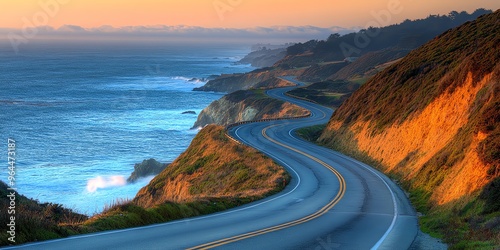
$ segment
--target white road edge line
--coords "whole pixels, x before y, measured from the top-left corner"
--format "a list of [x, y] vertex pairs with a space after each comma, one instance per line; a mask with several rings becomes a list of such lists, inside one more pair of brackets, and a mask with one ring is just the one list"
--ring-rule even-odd
[[[393, 203], [393, 207], [394, 213], [393, 218], [391, 224], [387, 230], [384, 234], [371, 249], [371, 250], [375, 250], [379, 248], [388, 236], [393, 229], [397, 220], [399, 212], [398, 209], [397, 203], [394, 192], [392, 190], [384, 178], [381, 177], [380, 174], [375, 171], [370, 167], [356, 160], [355, 164], [356, 163], [369, 171], [376, 176], [382, 181], [389, 191], [390, 192]], [[297, 129], [291, 129], [288, 134], [293, 138], [297, 140], [300, 140], [293, 135], [293, 131]], [[311, 106], [308, 104], [301, 103], [305, 106], [310, 108]], [[347, 158], [342, 155], [340, 156], [344, 158], [345, 159], [352, 160], [349, 158]], [[319, 111], [323, 113], [324, 117], [326, 115], [323, 111], [318, 109]]]
[[[392, 190], [384, 178], [381, 177], [380, 174], [375, 171], [370, 167], [365, 165], [365, 164], [358, 161], [357, 160], [344, 157], [343, 155], [337, 154], [339, 156], [345, 159], [350, 160], [354, 160], [357, 165], [361, 166], [369, 171], [383, 181], [384, 184], [390, 192], [393, 203], [394, 214], [393, 217], [391, 224], [387, 230], [384, 234], [371, 249], [371, 250], [375, 250], [379, 248], [388, 236], [393, 229], [395, 225], [399, 213], [397, 203], [394, 192]], [[296, 140], [301, 141], [300, 139], [295, 137], [293, 133], [295, 129], [291, 129], [288, 134], [293, 138]]]
[[[189, 219], [185, 219], [169, 222], [151, 225], [119, 230], [115, 230], [111, 231], [84, 235], [73, 236], [66, 238], [51, 240], [46, 241], [15, 246], [4, 248], [1, 249], [18, 249], [26, 247], [37, 246], [52, 243], [65, 241], [79, 239], [88, 238], [119, 233], [132, 231], [153, 228], [169, 225], [182, 223], [194, 221], [225, 215], [242, 211], [262, 205], [281, 198], [289, 195], [297, 189], [301, 183], [301, 179], [297, 172], [289, 165], [284, 162], [273, 155], [269, 153], [268, 154], [288, 168], [294, 173], [297, 179], [297, 183], [292, 190], [286, 193], [268, 200], [259, 202], [256, 204], [242, 208], [236, 209], [231, 211], [223, 212], [215, 214]], [[236, 136], [242, 141], [245, 142], [237, 133], [240, 127], [235, 131]], [[260, 148], [261, 152], [264, 152]]]

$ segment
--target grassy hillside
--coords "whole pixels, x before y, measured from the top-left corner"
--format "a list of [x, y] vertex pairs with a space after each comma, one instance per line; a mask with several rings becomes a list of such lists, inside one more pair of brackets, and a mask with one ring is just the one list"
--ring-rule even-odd
[[273, 65], [278, 61], [282, 59], [286, 54], [286, 46], [280, 48], [270, 49], [264, 47], [258, 50], [253, 51], [247, 55], [242, 59], [237, 64], [250, 64], [254, 67], [269, 67]]
[[457, 248], [470, 248], [500, 246], [500, 178], [500, 32], [500, 10], [443, 34], [411, 53], [407, 57], [378, 74], [356, 92], [337, 110], [318, 141], [339, 150], [374, 162], [387, 173], [400, 179], [404, 186], [412, 192], [412, 200], [424, 215], [421, 220], [423, 228], [441, 236]]
[[138, 205], [145, 207], [152, 207], [168, 202], [189, 202], [213, 198], [243, 199], [255, 200], [283, 189], [283, 181], [289, 178], [285, 170], [257, 151], [246, 146], [235, 143], [227, 137], [223, 127], [211, 125], [204, 128], [195, 138], [188, 149], [166, 169], [152, 180], [148, 185], [140, 190], [133, 202]]
[[350, 63], [343, 61], [339, 61], [341, 62], [332, 62], [317, 64], [313, 64], [299, 76], [298, 77], [299, 80], [307, 82], [318, 82], [328, 78], [333, 74], [346, 67]]
[[[42, 204], [20, 195], [16, 196], [16, 244], [65, 237], [78, 234], [135, 227], [212, 213], [228, 209], [263, 198], [282, 190], [290, 178], [284, 169], [262, 154], [251, 148], [237, 143], [227, 138], [224, 127], [216, 126], [206, 126], [194, 139], [188, 149], [149, 183], [146, 187], [142, 188], [133, 200], [120, 200], [108, 206], [102, 213], [95, 215], [90, 218], [73, 212], [59, 205], [46, 203]], [[9, 245], [7, 231], [2, 229], [0, 245]], [[0, 199], [0, 205], [1, 211], [8, 211], [8, 199]], [[6, 183], [0, 182], [0, 194], [5, 197], [8, 193]], [[8, 223], [7, 213], [3, 213], [2, 221]]]
[[391, 48], [389, 49], [385, 49], [378, 51], [370, 52], [362, 56], [347, 66], [329, 76], [329, 79], [336, 80], [352, 80], [358, 78], [369, 78], [378, 73], [378, 68], [383, 67], [385, 63], [390, 62], [402, 58], [408, 54], [412, 50], [408, 49]]
[[[303, 67], [322, 62], [339, 61], [343, 60], [347, 57], [359, 57], [371, 52], [390, 48], [409, 49], [414, 49], [430, 40], [449, 29], [456, 27], [468, 21], [476, 19], [478, 16], [492, 12], [482, 9], [480, 9], [471, 14], [464, 12], [452, 12], [448, 15], [443, 16], [439, 15], [431, 15], [425, 19], [413, 20], [406, 20], [402, 23], [379, 28], [371, 28], [342, 36], [335, 34], [331, 35], [327, 40], [322, 41], [312, 40], [305, 43], [299, 43], [287, 48], [287, 56], [275, 65], [281, 65], [285, 64], [291, 67]], [[355, 40], [360, 36], [368, 38], [369, 42], [363, 46], [356, 46]]]
[[339, 80], [333, 81], [329, 80], [327, 81], [319, 82], [287, 92], [288, 95], [292, 96], [306, 99], [323, 105], [335, 108], [339, 107], [348, 97], [362, 85], [354, 82]]
[[278, 87], [292, 86], [292, 84], [286, 81], [280, 81], [275, 78], [279, 76], [296, 75], [301, 75], [305, 68], [292, 69], [288, 67], [268, 67], [266, 68], [259, 69], [243, 74], [235, 74], [223, 75], [215, 79], [208, 82], [204, 86], [193, 89], [196, 91], [205, 91], [224, 92], [231, 93], [240, 90], [245, 90], [255, 88], [259, 88], [266, 89]]
[[[195, 89], [199, 91], [233, 92], [239, 90], [244, 90], [254, 88], [270, 88], [282, 86], [287, 86], [288, 82], [275, 80], [275, 77], [293, 75], [306, 82], [318, 82], [330, 79], [337, 80], [351, 80], [359, 75], [354, 81], [358, 83], [363, 83], [377, 71], [376, 67], [397, 59], [407, 54], [407, 53], [449, 29], [456, 27], [485, 13], [492, 13], [488, 10], [478, 9], [474, 13], [460, 12], [452, 12], [448, 15], [431, 15], [425, 19], [413, 20], [406, 20], [399, 24], [378, 28], [371, 28], [354, 33], [343, 35], [333, 34], [325, 40], [314, 40], [289, 46], [286, 51], [286, 56], [271, 67], [260, 69], [244, 74], [223, 75], [208, 82], [205, 86]], [[366, 36], [370, 41], [364, 46], [356, 46], [360, 36], [362, 41]], [[343, 60], [352, 57], [359, 57], [360, 61], [349, 64]]]
[[[6, 224], [10, 224], [10, 216], [14, 215], [16, 218], [15, 223], [16, 225], [15, 244], [19, 244], [26, 242], [46, 240], [68, 236], [77, 233], [78, 230], [72, 226], [87, 220], [87, 216], [76, 213], [69, 209], [67, 209], [58, 204], [48, 203], [40, 203], [36, 200], [30, 199], [22, 195], [16, 194], [15, 206], [9, 209], [10, 198], [6, 197], [11, 193], [4, 182], [0, 181], [0, 206], [2, 226], [0, 233], [0, 245], [10, 245], [14, 243], [7, 240], [11, 235], [7, 233], [7, 228]], [[7, 212], [12, 210], [16, 212], [11, 214]]]
[[90, 230], [97, 231], [145, 225], [212, 213], [224, 210], [260, 199], [280, 191], [284, 188], [284, 183], [288, 183], [290, 177], [283, 168], [274, 163], [271, 159], [251, 148], [237, 143], [227, 138], [224, 127], [211, 125], [203, 128], [193, 140], [189, 148], [147, 185], [141, 189], [132, 201], [121, 201], [83, 223], [81, 227]]

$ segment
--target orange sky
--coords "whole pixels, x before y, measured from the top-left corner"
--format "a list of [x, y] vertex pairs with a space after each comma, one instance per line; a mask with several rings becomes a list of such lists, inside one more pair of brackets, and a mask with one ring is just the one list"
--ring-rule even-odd
[[[116, 27], [127, 26], [152, 25], [183, 25], [209, 27], [238, 28], [247, 28], [259, 26], [269, 26], [282, 25], [295, 26], [310, 25], [324, 27], [339, 26], [343, 27], [364, 26], [374, 19], [369, 13], [386, 9], [389, 2], [400, 2], [402, 13], [391, 15], [391, 23], [400, 22], [407, 18], [411, 19], [427, 17], [430, 13], [439, 14], [446, 14], [453, 10], [461, 10], [472, 11], [478, 8], [499, 9], [500, 5], [498, 0], [372, 0], [313, 0], [164, 0], [0, 0], [0, 27], [7, 28], [21, 28], [25, 25], [47, 24], [56, 28], [66, 24], [81, 26], [87, 28], [109, 25]], [[47, 8], [42, 7], [40, 3], [53, 3]], [[220, 7], [218, 12], [214, 5]]]

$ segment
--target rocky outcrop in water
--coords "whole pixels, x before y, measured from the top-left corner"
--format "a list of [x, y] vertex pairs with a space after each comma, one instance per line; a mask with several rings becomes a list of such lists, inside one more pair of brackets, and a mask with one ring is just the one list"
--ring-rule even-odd
[[134, 170], [131, 175], [127, 180], [128, 183], [133, 183], [137, 181], [139, 179], [144, 177], [156, 175], [158, 174], [165, 169], [168, 165], [169, 164], [163, 164], [151, 158], [152, 159], [145, 160], [141, 163], [139, 163], [135, 164], [134, 169]]

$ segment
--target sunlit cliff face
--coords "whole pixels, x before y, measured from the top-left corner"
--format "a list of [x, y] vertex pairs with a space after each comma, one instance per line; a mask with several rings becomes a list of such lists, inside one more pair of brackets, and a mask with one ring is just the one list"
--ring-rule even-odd
[[[478, 83], [473, 83], [471, 73], [462, 86], [451, 92], [447, 91], [433, 101], [423, 110], [414, 114], [400, 124], [396, 123], [379, 133], [373, 133], [373, 125], [368, 121], [358, 121], [347, 129], [354, 135], [352, 139], [356, 141], [358, 148], [387, 167], [386, 171], [401, 174], [407, 180], [411, 180], [426, 163], [451, 142], [463, 127], [468, 123], [471, 110], [480, 90], [493, 83], [491, 74], [486, 76]], [[488, 136], [478, 132], [464, 153], [465, 157], [453, 167], [452, 173], [443, 180], [433, 192], [431, 200], [441, 205], [471, 194], [479, 190], [486, 185], [489, 180], [487, 171], [490, 167], [479, 159], [476, 149], [478, 144]], [[329, 123], [329, 130], [334, 131], [341, 129], [342, 121]], [[446, 169], [452, 166], [441, 166]]]

